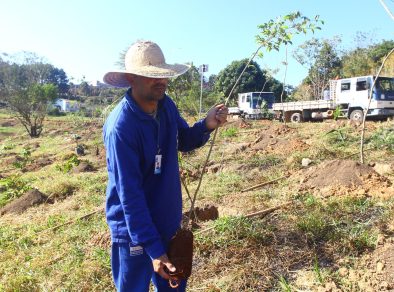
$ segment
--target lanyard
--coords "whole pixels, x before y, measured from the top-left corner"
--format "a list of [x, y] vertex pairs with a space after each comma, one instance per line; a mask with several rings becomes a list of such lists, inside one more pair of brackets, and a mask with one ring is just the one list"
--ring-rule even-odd
[[159, 174], [161, 173], [161, 166], [162, 158], [160, 144], [160, 121], [158, 113], [157, 114], [156, 118], [155, 116], [154, 118], [157, 123], [158, 127], [157, 134], [157, 153], [155, 156], [154, 174], [158, 175]]

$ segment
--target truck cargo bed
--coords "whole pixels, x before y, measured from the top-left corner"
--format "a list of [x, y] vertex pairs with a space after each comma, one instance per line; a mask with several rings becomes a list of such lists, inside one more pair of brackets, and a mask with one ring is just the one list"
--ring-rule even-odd
[[333, 100], [314, 100], [312, 101], [307, 101], [291, 102], [277, 103], [273, 103], [272, 108], [272, 110], [277, 111], [299, 111], [313, 109], [335, 109], [335, 104]]

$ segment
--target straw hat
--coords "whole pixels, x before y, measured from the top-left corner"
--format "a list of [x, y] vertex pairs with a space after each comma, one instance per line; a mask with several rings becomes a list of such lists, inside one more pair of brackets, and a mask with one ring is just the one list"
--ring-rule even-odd
[[173, 64], [175, 65], [166, 64], [164, 56], [161, 49], [156, 43], [149, 41], [140, 41], [133, 44], [128, 50], [125, 56], [125, 66], [126, 70], [116, 71], [109, 72], [105, 74], [103, 79], [105, 83], [118, 87], [129, 87], [130, 85], [126, 78], [127, 74], [131, 74], [153, 78], [173, 78], [185, 73], [189, 68], [189, 66], [181, 64]]

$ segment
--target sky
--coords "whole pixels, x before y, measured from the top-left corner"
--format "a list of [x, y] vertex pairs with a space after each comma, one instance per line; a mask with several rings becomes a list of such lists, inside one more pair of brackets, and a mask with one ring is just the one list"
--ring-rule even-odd
[[[142, 1], [132, 0], [93, 1], [89, 0], [0, 0], [0, 53], [12, 54], [21, 51], [34, 52], [55, 66], [64, 70], [71, 81], [78, 84], [84, 77], [86, 81], [102, 80], [103, 75], [107, 72], [115, 69], [120, 53], [137, 40], [151, 40], [159, 44], [164, 53], [167, 63], [192, 63], [196, 66], [208, 63], [209, 71], [204, 75], [217, 74], [233, 61], [249, 58], [258, 47], [254, 37], [259, 33], [258, 25], [295, 11], [299, 11], [305, 16], [312, 18], [317, 14], [325, 22], [321, 30], [311, 34], [294, 36], [293, 45], [288, 47], [288, 67], [286, 83], [295, 86], [307, 75], [307, 69], [303, 67], [292, 58], [292, 53], [299, 45], [313, 37], [329, 39], [339, 35], [342, 39], [340, 49], [344, 50], [354, 48], [357, 33], [364, 33], [375, 42], [394, 39], [394, 23], [378, 0], [333, 0], [329, 1], [317, 0], [246, 0], [242, 1], [222, 0], [146, 0]], [[279, 69], [275, 77], [282, 82], [285, 70], [283, 64], [286, 55], [284, 47], [278, 52], [264, 53], [264, 57], [253, 59], [264, 69]], [[384, 0], [388, 7], [394, 12], [394, 0]]]

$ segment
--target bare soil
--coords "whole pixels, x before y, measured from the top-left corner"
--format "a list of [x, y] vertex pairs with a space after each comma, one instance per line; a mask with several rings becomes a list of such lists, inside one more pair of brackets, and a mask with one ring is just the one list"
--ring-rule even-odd
[[95, 170], [95, 169], [91, 163], [85, 161], [81, 161], [79, 164], [72, 169], [73, 173], [90, 172]]
[[[352, 287], [352, 291], [394, 291], [394, 241], [391, 237], [386, 243], [382, 239], [380, 244], [372, 253], [363, 255], [352, 268], [347, 267], [346, 263], [342, 263], [338, 270], [340, 276], [344, 278], [344, 282], [348, 287]], [[334, 291], [327, 289], [320, 289], [320, 291]], [[341, 290], [333, 290], [337, 292]]]
[[301, 185], [300, 190], [312, 190], [317, 191], [325, 195], [331, 195], [345, 192], [347, 193], [352, 192], [356, 195], [362, 195], [366, 194], [384, 197], [391, 197], [394, 193], [391, 181], [385, 177], [376, 172], [373, 167], [351, 160], [331, 160], [316, 166], [313, 166], [304, 172], [300, 180]]
[[22, 213], [29, 208], [43, 203], [46, 201], [47, 197], [48, 196], [46, 196], [36, 189], [33, 189], [28, 191], [23, 195], [0, 209], [0, 215], [3, 215], [9, 213], [14, 213], [18, 214]]

